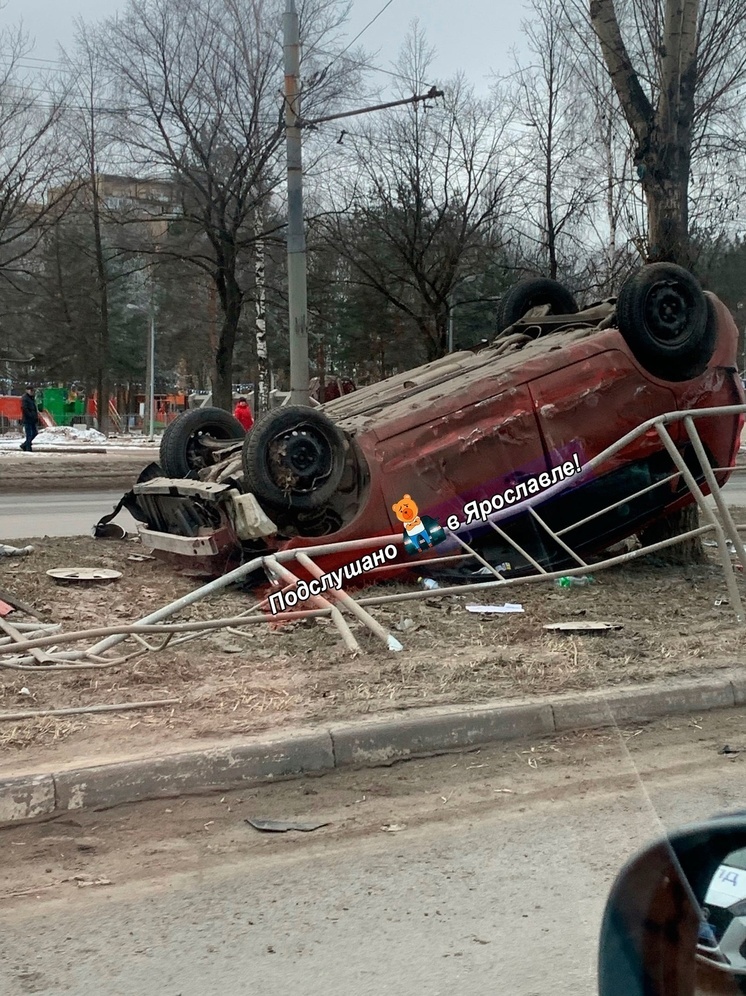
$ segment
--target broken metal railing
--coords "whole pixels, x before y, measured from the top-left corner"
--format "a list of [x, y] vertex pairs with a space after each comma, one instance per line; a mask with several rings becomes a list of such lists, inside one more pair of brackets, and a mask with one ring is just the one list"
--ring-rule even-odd
[[[558, 578], [587, 575], [638, 559], [696, 537], [714, 532], [731, 606], [740, 625], [746, 623], [746, 618], [728, 545], [729, 539], [745, 572], [746, 552], [715, 475], [738, 472], [739, 467], [717, 468], [710, 465], [695, 423], [698, 418], [746, 416], [746, 404], [666, 413], [647, 420], [588, 461], [573, 479], [561, 481], [535, 496], [488, 516], [487, 525], [538, 573], [506, 578], [501, 570], [488, 562], [457, 531], [451, 534], [464, 552], [421, 560], [422, 567], [474, 558], [495, 578], [425, 590], [353, 598], [347, 591], [331, 589], [313, 599], [313, 606], [269, 614], [269, 594], [236, 617], [165, 623], [183, 610], [263, 569], [274, 586], [271, 594], [292, 591], [302, 580], [291, 569], [292, 562], [317, 579], [325, 573], [314, 559], [336, 553], [370, 552], [384, 544], [404, 545], [402, 534], [288, 549], [258, 557], [144, 617], [138, 623], [63, 634], [47, 632], [35, 624], [31, 633], [20, 629], [0, 640], [0, 666], [47, 673], [118, 665], [143, 654], [196, 639], [222, 628], [245, 637], [245, 627], [256, 623], [277, 624], [322, 616], [330, 618], [352, 653], [361, 649], [342, 612], [348, 612], [392, 651], [400, 651], [403, 645], [368, 612], [366, 607], [412, 600], [492, 590], [499, 587], [550, 582]], [[676, 480], [681, 478], [707, 523], [676, 536], [590, 563], [573, 550], [568, 538], [579, 526]], [[554, 530], [534, 507], [573, 487], [649, 431], [655, 431], [677, 470], [672, 474], [561, 529]], [[502, 520], [526, 512], [579, 566], [552, 571], [542, 566], [498, 524]], [[715, 503], [714, 511], [669, 432], [668, 426], [681, 421], [701, 467], [701, 473]], [[119, 658], [107, 657], [108, 652], [132, 636], [140, 642], [139, 649]], [[402, 568], [400, 561], [369, 570], [365, 576], [374, 580]], [[59, 650], [60, 645], [88, 640], [103, 637], [87, 649]], [[157, 647], [144, 637], [158, 635], [164, 637]], [[37, 652], [45, 647], [43, 664]]]

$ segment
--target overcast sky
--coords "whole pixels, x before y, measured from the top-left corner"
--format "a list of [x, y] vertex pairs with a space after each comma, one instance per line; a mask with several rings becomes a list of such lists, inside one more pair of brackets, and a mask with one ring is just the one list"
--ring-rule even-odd
[[[377, 63], [387, 69], [394, 58], [411, 21], [419, 18], [437, 52], [434, 68], [438, 81], [462, 69], [479, 89], [486, 87], [488, 75], [492, 69], [504, 71], [509, 68], [511, 47], [520, 45], [520, 21], [524, 15], [522, 4], [511, 0], [470, 0], [460, 3], [449, 0], [393, 0], [390, 6], [359, 40], [370, 51], [378, 51]], [[124, 0], [7, 0], [2, 13], [4, 23], [15, 23], [22, 18], [27, 29], [36, 41], [34, 56], [41, 59], [56, 59], [58, 44], [69, 45], [73, 32], [73, 22], [76, 17], [92, 20], [114, 13], [125, 6]], [[384, 0], [353, 0], [349, 39], [353, 37], [383, 6]]]

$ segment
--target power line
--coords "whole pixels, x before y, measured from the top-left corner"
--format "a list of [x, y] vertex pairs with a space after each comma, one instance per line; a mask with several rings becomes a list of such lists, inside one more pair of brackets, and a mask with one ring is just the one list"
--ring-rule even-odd
[[51, 66], [35, 65], [27, 65], [24, 61], [18, 60], [6, 61], [8, 60], [0, 60], [0, 66], [11, 69], [20, 68], [35, 72], [51, 72], [67, 74], [69, 70], [65, 68], [59, 68]]
[[59, 65], [65, 65], [64, 60], [51, 59], [36, 57], [29, 55], [24, 55], [23, 58], [29, 60], [27, 61], [32, 61], [44, 63], [51, 63]]
[[339, 60], [352, 46], [372, 25], [388, 8], [393, 2], [393, 0], [388, 0], [378, 12], [361, 30], [339, 54], [332, 61], [326, 68], [326, 72], [333, 66], [335, 62]]
[[[411, 84], [411, 78], [402, 74], [377, 66], [367, 62], [356, 60], [348, 60], [349, 65], [384, 74]], [[312, 47], [307, 50], [311, 53], [326, 56], [335, 60], [341, 57], [341, 53], [337, 54], [320, 48]]]

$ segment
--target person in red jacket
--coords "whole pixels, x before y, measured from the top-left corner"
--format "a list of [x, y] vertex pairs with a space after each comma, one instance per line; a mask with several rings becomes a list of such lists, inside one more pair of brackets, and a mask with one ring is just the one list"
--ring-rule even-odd
[[242, 397], [238, 400], [233, 414], [238, 420], [247, 432], [252, 429], [254, 422], [251, 410], [246, 399]]

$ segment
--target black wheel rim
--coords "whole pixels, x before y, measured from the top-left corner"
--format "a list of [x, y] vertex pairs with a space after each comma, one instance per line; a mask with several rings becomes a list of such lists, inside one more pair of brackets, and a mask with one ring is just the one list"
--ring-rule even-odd
[[315, 426], [309, 424], [296, 426], [292, 430], [281, 432], [271, 440], [267, 449], [267, 469], [271, 479], [283, 493], [299, 495], [312, 493], [331, 474], [333, 463], [333, 451], [331, 443], [325, 433]]
[[670, 282], [655, 284], [649, 291], [645, 301], [644, 312], [645, 321], [650, 334], [655, 340], [664, 345], [671, 345], [683, 343], [691, 334], [691, 322], [695, 304], [692, 295], [681, 284]]
[[226, 442], [228, 438], [213, 430], [203, 430], [195, 433], [189, 438], [186, 448], [187, 463], [193, 470], [202, 469], [214, 463], [213, 454], [215, 449], [205, 443]]

